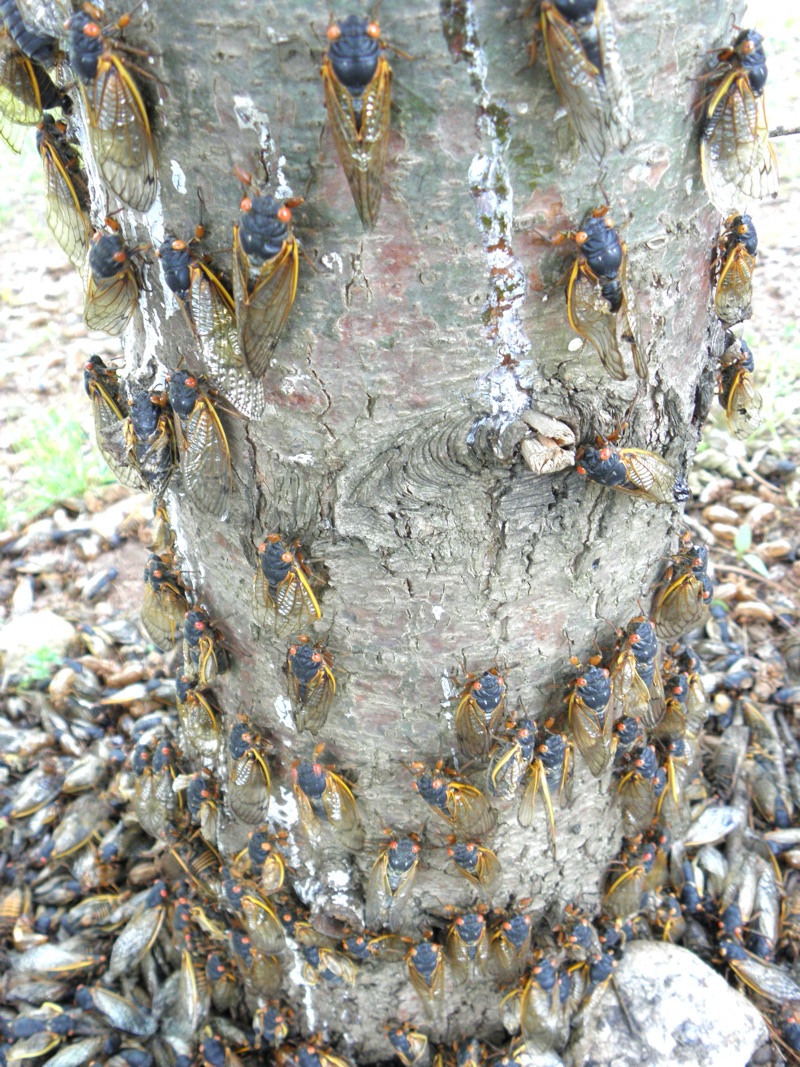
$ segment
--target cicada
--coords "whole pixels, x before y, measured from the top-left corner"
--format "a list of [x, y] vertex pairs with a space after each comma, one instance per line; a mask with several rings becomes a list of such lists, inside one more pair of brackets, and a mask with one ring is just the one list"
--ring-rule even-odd
[[520, 1021], [523, 1037], [529, 1053], [545, 1053], [562, 1044], [568, 1030], [569, 1020], [566, 1008], [570, 985], [568, 973], [559, 971], [556, 959], [543, 958], [533, 967], [520, 999]]
[[131, 476], [127, 461], [127, 450], [124, 437], [124, 420], [128, 414], [128, 409], [121, 391], [116, 369], [107, 366], [99, 356], [93, 356], [84, 364], [84, 387], [91, 401], [96, 440], [99, 450], [115, 475], [125, 480]]
[[200, 509], [218, 518], [226, 517], [232, 489], [232, 471], [230, 453], [226, 435], [215, 406], [203, 388], [203, 382], [186, 371], [174, 371], [168, 377], [168, 392], [175, 418], [175, 426], [181, 470], [188, 495]]
[[169, 892], [165, 883], [160, 880], [153, 884], [134, 915], [117, 936], [112, 949], [108, 965], [108, 973], [111, 978], [115, 978], [121, 974], [132, 973], [137, 964], [141, 961], [154, 945], [163, 924], [168, 906]]
[[443, 772], [439, 765], [434, 774], [430, 774], [422, 763], [412, 763], [409, 768], [416, 777], [412, 787], [426, 803], [452, 826], [457, 836], [466, 837], [480, 837], [489, 832], [494, 824], [494, 814], [485, 796], [477, 787], [453, 777], [453, 772]]
[[188, 606], [184, 590], [179, 578], [170, 568], [168, 563], [158, 555], [152, 553], [148, 558], [144, 571], [145, 589], [141, 612], [141, 622], [149, 637], [162, 652], [174, 647], [177, 637], [181, 634]]
[[67, 256], [78, 271], [83, 271], [92, 238], [92, 229], [89, 216], [89, 193], [78, 149], [67, 137], [65, 124], [46, 114], [38, 128], [36, 141], [44, 172], [47, 222], [53, 234]]
[[505, 920], [492, 932], [490, 940], [490, 965], [500, 982], [508, 984], [516, 980], [525, 968], [531, 943], [532, 929], [532, 919], [530, 915], [516, 914]]
[[664, 640], [674, 640], [704, 624], [708, 616], [708, 606], [713, 593], [713, 587], [706, 573], [707, 551], [704, 546], [695, 547], [689, 533], [682, 534], [678, 553], [672, 559], [668, 565], [661, 589], [656, 597], [653, 613], [653, 619], [657, 635]]
[[545, 724], [547, 731], [544, 741], [536, 747], [536, 757], [531, 765], [525, 790], [518, 813], [518, 820], [521, 826], [528, 827], [533, 825], [537, 794], [541, 792], [545, 806], [549, 840], [554, 856], [557, 855], [553, 796], [558, 797], [562, 803], [570, 795], [572, 772], [572, 747], [565, 734], [549, 732], [549, 725]]
[[[24, 10], [25, 4], [21, 4], [14, 0], [0, 0], [0, 19], [9, 35], [21, 52], [29, 58], [46, 67], [54, 65], [57, 59], [58, 43], [55, 36], [43, 36], [32, 31], [28, 26], [37, 26], [37, 19], [30, 17], [31, 13]], [[53, 32], [56, 36], [63, 31], [63, 25], [53, 28]]]
[[509, 800], [515, 795], [519, 785], [534, 758], [536, 742], [536, 726], [531, 720], [524, 719], [512, 725], [507, 738], [494, 746], [490, 754], [487, 781], [489, 794]]
[[720, 956], [742, 982], [761, 996], [774, 1003], [782, 1005], [789, 1001], [800, 1001], [800, 986], [791, 978], [786, 970], [766, 962], [747, 950], [733, 939], [727, 937], [720, 940], [719, 947]]
[[139, 282], [131, 250], [126, 246], [120, 232], [95, 233], [90, 246], [84, 274], [85, 290], [84, 321], [89, 328], [103, 331], [113, 336], [121, 334], [127, 325], [137, 305], [139, 293]]
[[718, 394], [720, 402], [724, 408], [728, 427], [733, 436], [740, 440], [744, 440], [757, 430], [761, 424], [762, 397], [755, 383], [753, 375], [755, 369], [753, 355], [747, 343], [742, 339], [738, 339], [724, 353], [720, 368]]
[[73, 14], [73, 6], [71, 0], [15, 0], [15, 5], [18, 9], [21, 17], [27, 25], [40, 29], [56, 37], [63, 35], [64, 23]]
[[607, 372], [617, 381], [628, 378], [621, 343], [630, 346], [635, 372], [645, 382], [648, 376], [647, 367], [638, 334], [638, 319], [628, 263], [626, 246], [620, 239], [605, 206], [588, 212], [584, 218], [580, 230], [560, 234], [556, 241], [572, 238], [579, 246], [579, 254], [572, 268], [566, 290], [569, 321], [574, 330], [595, 348]]
[[324, 982], [329, 985], [354, 985], [357, 977], [357, 969], [351, 960], [346, 956], [334, 950], [314, 945], [303, 946], [302, 950], [305, 961], [302, 970], [302, 977], [307, 984], [314, 985]]
[[279, 892], [284, 884], [286, 872], [286, 864], [282, 854], [273, 844], [271, 836], [267, 830], [253, 830], [248, 836], [248, 844], [246, 852], [251, 870], [258, 879], [261, 891], [267, 895]]
[[220, 645], [220, 634], [213, 629], [208, 615], [201, 607], [186, 612], [183, 629], [184, 645], [184, 664], [187, 674], [196, 676], [200, 687], [210, 686], [219, 675], [228, 670], [229, 664], [228, 652]]
[[582, 446], [576, 468], [577, 472], [604, 486], [636, 497], [644, 501], [659, 504], [683, 503], [690, 497], [689, 489], [686, 483], [662, 457], [647, 451], [629, 448], [613, 449], [608, 442], [602, 442], [600, 448]]
[[620, 873], [616, 875], [603, 897], [603, 908], [609, 914], [617, 918], [624, 919], [636, 914], [641, 910], [642, 894], [644, 890], [644, 879], [655, 863], [656, 848], [650, 843], [645, 843], [638, 837], [627, 843], [617, 862]]
[[633, 118], [633, 99], [628, 81], [620, 61], [614, 26], [605, 0], [545, 0], [541, 5], [541, 26], [551, 77], [574, 130], [593, 158], [598, 162], [612, 149], [622, 150], [630, 143]]
[[492, 850], [481, 845], [476, 842], [453, 842], [447, 849], [449, 857], [460, 874], [476, 887], [490, 894], [495, 888], [501, 874], [501, 867], [496, 855]]
[[197, 772], [190, 776], [186, 785], [187, 807], [191, 817], [199, 826], [201, 837], [213, 847], [216, 845], [219, 822], [218, 791], [214, 780], [201, 773]]
[[295, 1056], [285, 1053], [281, 1058], [281, 1062], [287, 1067], [351, 1067], [348, 1061], [335, 1055], [329, 1050], [317, 1044], [310, 1043], [297, 1047]]
[[255, 1033], [255, 1041], [253, 1046], [256, 1051], [266, 1051], [267, 1045], [275, 1049], [283, 1045], [289, 1033], [289, 1028], [294, 1015], [290, 1008], [282, 1005], [277, 1001], [270, 1004], [263, 1004], [257, 1008], [253, 1018], [253, 1029]]
[[778, 180], [777, 161], [770, 141], [763, 92], [767, 77], [767, 68], [762, 36], [754, 30], [742, 30], [732, 46], [719, 52], [717, 66], [706, 76], [710, 89], [704, 101], [700, 148], [702, 174], [709, 198], [720, 212], [727, 215], [743, 198], [756, 199], [777, 195]]
[[249, 418], [260, 418], [264, 411], [265, 403], [264, 382], [250, 374], [242, 355], [236, 323], [233, 298], [219, 276], [213, 271], [204, 258], [194, 253], [190, 243], [168, 236], [160, 245], [157, 255], [161, 262], [167, 287], [174, 293], [202, 349], [204, 362], [216, 387], [238, 411]]
[[464, 982], [472, 971], [481, 972], [487, 970], [489, 953], [489, 942], [484, 915], [479, 912], [469, 912], [456, 918], [448, 929], [446, 945], [447, 953], [456, 981]]
[[[233, 292], [240, 343], [245, 364], [251, 375], [260, 379], [266, 372], [295, 298], [299, 266], [298, 245], [290, 227], [291, 211], [287, 203], [280, 203], [271, 196], [255, 191], [240, 201], [241, 214], [238, 224], [233, 226]], [[252, 178], [242, 172], [239, 176], [252, 187]]]
[[[573, 680], [568, 698], [568, 721], [576, 746], [586, 761], [592, 774], [597, 778], [604, 772], [611, 758], [611, 741], [614, 719], [609, 712], [611, 689], [608, 670], [599, 666], [599, 658], [593, 658], [587, 668]], [[574, 665], [580, 667], [579, 662], [573, 658]]]
[[322, 644], [312, 646], [307, 635], [300, 635], [288, 651], [286, 668], [289, 693], [295, 709], [295, 723], [299, 731], [306, 729], [313, 734], [317, 733], [325, 723], [329, 708], [336, 691], [336, 682], [332, 667], [332, 655]]
[[732, 326], [752, 316], [752, 285], [758, 245], [757, 233], [751, 218], [748, 214], [734, 214], [725, 219], [725, 227], [719, 245], [719, 253], [714, 265], [718, 275], [715, 292], [715, 311], [719, 319], [727, 326]]
[[312, 587], [319, 581], [304, 561], [299, 541], [287, 542], [279, 533], [270, 533], [259, 547], [259, 564], [254, 581], [253, 594], [254, 615], [258, 624], [274, 626], [279, 636], [322, 618], [322, 613]]
[[74, 14], [68, 22], [70, 64], [78, 80], [87, 115], [89, 140], [93, 157], [103, 180], [120, 201], [136, 212], [147, 212], [155, 200], [157, 178], [151, 130], [144, 102], [133, 78], [131, 64], [120, 55], [123, 46], [114, 43], [99, 24], [100, 13], [87, 4], [87, 10]]
[[440, 946], [426, 940], [415, 944], [407, 955], [407, 965], [410, 980], [428, 1012], [434, 1012], [443, 1002], [445, 983], [445, 974], [444, 955]]
[[172, 412], [166, 394], [154, 394], [149, 390], [139, 390], [135, 392], [130, 403], [130, 412], [125, 422], [124, 430], [129, 468], [135, 477], [137, 486], [152, 494], [156, 502], [162, 498], [174, 472], [177, 461], [177, 449]]
[[329, 46], [323, 58], [321, 70], [326, 107], [337, 151], [351, 190], [358, 213], [365, 228], [372, 229], [376, 223], [381, 199], [389, 139], [392, 72], [384, 54], [379, 25], [369, 18], [351, 15], [340, 22], [332, 22], [327, 31]]
[[367, 932], [352, 935], [342, 941], [342, 946], [351, 958], [361, 963], [377, 960], [384, 962], [403, 962], [408, 951], [409, 939], [395, 933], [383, 934], [374, 936]]
[[270, 800], [271, 779], [268, 767], [258, 748], [259, 739], [246, 722], [233, 724], [228, 741], [229, 775], [227, 801], [232, 812], [243, 821], [250, 825], [257, 826], [265, 822]]
[[404, 1067], [425, 1067], [429, 1059], [429, 1041], [426, 1035], [413, 1029], [411, 1024], [407, 1023], [400, 1027], [387, 1026], [385, 1030], [386, 1036], [394, 1051]]
[[201, 755], [213, 758], [216, 754], [219, 744], [218, 713], [204, 693], [194, 687], [193, 679], [179, 670], [176, 679], [176, 696], [178, 717], [181, 725], [184, 747], [190, 755], [194, 750]]
[[14, 41], [10, 34], [0, 21], [0, 135], [14, 152], [19, 153], [28, 128], [39, 124], [43, 118], [43, 111], [61, 107], [64, 99], [40, 62], [26, 55]]
[[478, 678], [468, 680], [462, 691], [460, 700], [455, 713], [456, 734], [459, 747], [465, 755], [476, 757], [484, 755], [488, 752], [491, 737], [496, 731], [501, 721], [505, 705], [506, 689], [505, 681], [496, 668], [491, 668]]
[[632, 769], [623, 776], [618, 787], [624, 810], [625, 829], [628, 834], [637, 833], [650, 824], [656, 811], [657, 800], [656, 787], [659, 766], [654, 745], [648, 745], [641, 749], [638, 756], [633, 760]]
[[294, 793], [298, 808], [301, 825], [312, 843], [319, 840], [322, 823], [327, 823], [340, 844], [349, 851], [358, 852], [363, 844], [364, 836], [354, 796], [348, 784], [340, 777], [317, 762], [303, 761], [293, 767]]
[[645, 726], [654, 727], [663, 713], [663, 693], [656, 661], [657, 643], [654, 625], [640, 615], [631, 620], [613, 664], [610, 676], [613, 721], [628, 717], [641, 719]]
[[369, 927], [388, 925], [390, 929], [396, 931], [401, 925], [403, 911], [415, 883], [420, 864], [419, 856], [420, 846], [417, 840], [412, 837], [406, 837], [391, 840], [386, 848], [374, 862], [368, 881], [366, 893], [366, 922]]

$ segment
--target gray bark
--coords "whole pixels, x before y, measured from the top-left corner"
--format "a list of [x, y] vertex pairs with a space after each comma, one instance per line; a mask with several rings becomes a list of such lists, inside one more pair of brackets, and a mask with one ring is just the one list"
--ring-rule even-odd
[[[613, 429], [630, 408], [626, 443], [660, 452], [685, 473], [713, 390], [714, 364], [709, 355], [709, 255], [719, 221], [702, 192], [692, 107], [705, 52], [728, 41], [728, 5], [618, 0], [612, 7], [636, 106], [634, 142], [601, 173], [575, 140], [541, 57], [529, 68], [526, 47], [536, 24], [514, 3], [413, 1], [381, 10], [383, 36], [414, 59], [390, 57], [395, 74], [390, 157], [378, 227], [363, 235], [326, 123], [318, 71], [327, 14], [278, 0], [263, 4], [177, 0], [136, 17], [130, 38], [162, 54], [155, 67], [166, 84], [154, 123], [161, 178], [160, 198], [146, 220], [124, 217], [139, 239], [159, 243], [165, 230], [187, 237], [197, 221], [197, 187], [205, 199], [210, 248], [227, 250], [241, 192], [232, 165], [256, 171], [261, 146], [282, 192], [306, 197], [293, 217], [304, 252], [297, 300], [268, 378], [268, 411], [259, 423], [227, 418], [236, 489], [226, 523], [199, 514], [178, 489], [169, 493], [169, 509], [195, 590], [240, 653], [216, 690], [229, 722], [242, 710], [270, 741], [275, 817], [293, 833], [290, 766], [325, 741], [325, 759], [351, 776], [368, 839], [362, 855], [313, 854], [293, 836], [293, 884], [315, 915], [328, 912], [357, 926], [364, 885], [386, 827], [424, 832], [424, 868], [414, 893], [410, 927], [441, 926], [445, 905], [468, 908], [476, 893], [446, 868], [445, 828], [415, 795], [403, 761], [448, 759], [455, 744], [448, 679], [498, 665], [508, 679], [509, 707], [542, 720], [561, 709], [571, 653], [585, 658], [640, 610], [680, 522], [676, 510], [644, 504], [585, 483], [573, 470], [537, 477], [521, 461], [516, 445], [529, 430], [519, 418], [530, 406], [569, 423], [581, 442]], [[540, 239], [578, 224], [586, 210], [604, 202], [604, 190], [627, 241], [649, 353], [650, 386], [611, 381], [587, 346], [573, 352], [561, 280], [572, 256]], [[597, 906], [604, 873], [620, 844], [621, 818], [606, 781], [595, 782], [578, 757], [574, 803], [558, 813], [559, 862], [549, 855], [544, 822], [524, 832], [506, 807], [490, 840], [505, 873], [493, 907], [530, 897], [535, 917], [555, 923], [565, 902]], [[321, 736], [297, 735], [285, 714], [287, 640], [253, 629], [249, 599], [257, 545], [271, 529], [301, 537], [327, 576], [317, 637], [330, 647], [340, 688]], [[448, 1017], [428, 1020], [401, 964], [362, 966], [355, 988], [302, 988], [287, 974], [284, 989], [304, 1032], [320, 1031], [364, 1062], [388, 1056], [382, 1029], [388, 1020], [415, 1020], [436, 1040], [500, 1033], [499, 993], [491, 982], [448, 988]], [[154, 268], [137, 327], [125, 339], [128, 373], [146, 384], [192, 350], [191, 334]], [[228, 858], [242, 845], [248, 828], [229, 818], [219, 845]]]

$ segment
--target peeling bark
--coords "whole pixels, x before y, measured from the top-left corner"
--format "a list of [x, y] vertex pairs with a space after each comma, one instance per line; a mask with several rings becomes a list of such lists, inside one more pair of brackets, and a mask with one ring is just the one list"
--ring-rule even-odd
[[[123, 215], [127, 237], [157, 245], [168, 231], [188, 238], [197, 220], [197, 188], [207, 207], [208, 248], [227, 250], [241, 192], [232, 165], [253, 169], [263, 148], [279, 195], [303, 195], [295, 230], [310, 263], [302, 262], [297, 300], [267, 379], [268, 411], [259, 423], [226, 418], [235, 473], [234, 500], [226, 523], [198, 515], [180, 489], [169, 492], [169, 510], [195, 591], [242, 652], [217, 689], [228, 718], [243, 710], [275, 748], [270, 757], [276, 824], [296, 831], [290, 767], [323, 740], [327, 758], [351, 774], [368, 838], [363, 854], [312, 854], [293, 839], [294, 888], [316, 917], [359, 925], [365, 884], [385, 828], [424, 831], [423, 869], [414, 891], [407, 930], [441, 923], [445, 905], [467, 908], [476, 892], [447, 866], [445, 831], [414, 793], [402, 761], [448, 758], [454, 746], [452, 676], [500, 665], [509, 683], [509, 707], [541, 720], [561, 708], [570, 653], [585, 657], [639, 610], [679, 527], [679, 514], [584, 484], [573, 469], [537, 477], [523, 465], [516, 445], [530, 430], [519, 418], [530, 406], [566, 422], [583, 442], [629, 418], [628, 443], [660, 452], [685, 473], [711, 398], [715, 362], [710, 353], [708, 260], [718, 221], [702, 190], [692, 109], [704, 53], [726, 41], [731, 18], [724, 4], [691, 5], [685, 0], [613, 3], [622, 59], [634, 87], [635, 141], [600, 172], [575, 140], [541, 57], [529, 68], [526, 47], [535, 27], [516, 4], [469, 0], [383, 5], [382, 33], [414, 60], [396, 57], [390, 155], [379, 222], [373, 234], [363, 234], [325, 122], [318, 71], [326, 12], [302, 12], [284, 0], [261, 4], [173, 0], [168, 12], [147, 10], [135, 20], [132, 39], [161, 53], [156, 67], [165, 84], [154, 122], [161, 177], [160, 197], [146, 219]], [[561, 284], [571, 255], [544, 242], [605, 199], [625, 229], [649, 354], [650, 386], [611, 381], [587, 346], [575, 352]], [[530, 832], [518, 827], [513, 806], [502, 810], [491, 843], [504, 868], [496, 908], [530, 896], [535, 917], [554, 923], [568, 900], [596, 906], [604, 871], [620, 845], [621, 819], [614, 801], [578, 760], [574, 803], [558, 813], [559, 859], [550, 857], [543, 820]], [[288, 642], [251, 625], [250, 591], [258, 544], [271, 529], [300, 537], [328, 576], [316, 637], [332, 649], [339, 690], [320, 738], [297, 734], [288, 715], [284, 669]], [[388, 1056], [381, 1030], [388, 1020], [418, 1020], [434, 1040], [500, 1035], [499, 994], [491, 982], [448, 989], [448, 1016], [427, 1020], [401, 963], [363, 965], [355, 988], [308, 988], [289, 967], [284, 988], [306, 1033], [320, 1031], [366, 1062]], [[136, 322], [124, 339], [128, 375], [148, 386], [193, 349], [190, 332], [156, 268], [149, 271]], [[248, 828], [229, 816], [219, 846], [227, 858], [242, 846]]]

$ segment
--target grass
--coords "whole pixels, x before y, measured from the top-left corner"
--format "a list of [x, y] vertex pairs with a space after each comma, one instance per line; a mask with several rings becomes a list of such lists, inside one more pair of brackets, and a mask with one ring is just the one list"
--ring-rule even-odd
[[21, 689], [29, 688], [37, 683], [49, 679], [55, 668], [63, 662], [63, 655], [54, 651], [50, 648], [45, 646], [32, 653], [27, 659], [23, 676], [18, 686]]
[[113, 482], [114, 478], [81, 423], [62, 407], [51, 407], [43, 413], [21, 424], [19, 436], [13, 447], [16, 459], [14, 483], [20, 487], [10, 495], [0, 494], [0, 515], [3, 529], [14, 523], [28, 521], [59, 502], [82, 496], [88, 488]]

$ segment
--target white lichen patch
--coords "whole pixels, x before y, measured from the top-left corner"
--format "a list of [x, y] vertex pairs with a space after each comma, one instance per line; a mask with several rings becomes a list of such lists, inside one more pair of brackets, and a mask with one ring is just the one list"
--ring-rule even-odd
[[288, 698], [284, 696], [278, 696], [275, 701], [274, 706], [279, 720], [282, 724], [290, 729], [294, 729], [294, 721], [292, 715], [292, 707]]
[[249, 94], [234, 95], [234, 112], [239, 128], [252, 130], [256, 133], [261, 149], [270, 160], [275, 153], [275, 145], [270, 130], [270, 121], [268, 113], [256, 105]]
[[172, 183], [177, 192], [182, 195], [186, 195], [187, 191], [187, 186], [185, 173], [176, 160], [170, 160]]

